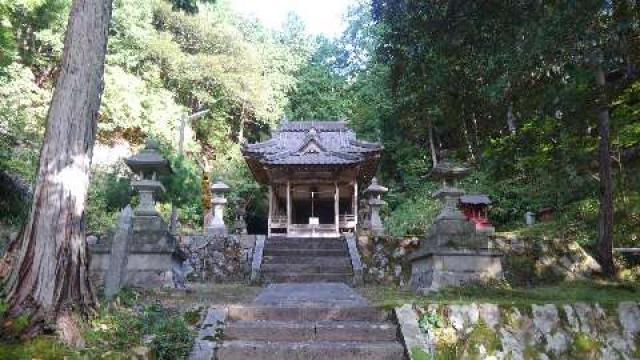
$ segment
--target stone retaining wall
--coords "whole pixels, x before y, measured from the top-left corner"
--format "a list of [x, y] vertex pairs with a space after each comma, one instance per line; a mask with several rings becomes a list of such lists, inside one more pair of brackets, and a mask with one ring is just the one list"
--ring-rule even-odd
[[396, 309], [405, 343], [412, 359], [604, 359], [636, 359], [640, 357], [640, 308], [637, 303], [622, 303], [614, 305], [604, 305], [579, 303], [559, 305], [550, 304], [519, 306], [487, 304], [448, 305], [434, 304], [423, 306], [405, 305]]
[[248, 281], [250, 276], [254, 250], [256, 239], [264, 235], [231, 235], [225, 236], [203, 235], [186, 235], [178, 237], [179, 247], [186, 259], [185, 265], [189, 267], [187, 281], [210, 282], [239, 282]]
[[419, 241], [418, 237], [413, 237], [401, 238], [389, 236], [376, 236], [368, 232], [361, 231], [357, 236], [357, 244], [361, 255], [364, 280], [365, 284], [369, 284], [402, 285], [406, 284], [410, 276], [411, 266], [408, 255], [417, 248]]

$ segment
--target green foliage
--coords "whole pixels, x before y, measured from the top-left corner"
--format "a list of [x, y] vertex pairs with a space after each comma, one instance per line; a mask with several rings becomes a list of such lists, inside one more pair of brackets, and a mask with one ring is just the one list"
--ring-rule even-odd
[[435, 360], [434, 356], [426, 352], [422, 349], [416, 346], [411, 349], [412, 354], [411, 359], [414, 360]]
[[119, 300], [124, 306], [114, 306], [111, 310], [103, 309], [90, 321], [90, 328], [85, 335], [87, 341], [90, 346], [114, 352], [124, 357], [131, 348], [141, 345], [143, 337], [150, 336], [152, 340], [149, 345], [158, 359], [171, 359], [186, 358], [191, 349], [194, 337], [191, 329], [180, 314], [172, 310], [167, 309], [159, 305], [144, 305], [139, 309], [131, 308], [132, 304], [139, 296], [130, 290], [126, 290], [119, 295]]
[[387, 198], [391, 205], [396, 205], [394, 209], [389, 212], [385, 219], [385, 227], [392, 235], [403, 236], [408, 234], [413, 235], [422, 235], [437, 215], [440, 209], [440, 204], [432, 198], [432, 194], [436, 189], [432, 183], [427, 184], [414, 190], [412, 193], [399, 193], [391, 192]]
[[344, 119], [349, 105], [349, 99], [346, 78], [340, 74], [337, 64], [340, 49], [338, 48], [336, 43], [324, 37], [320, 36], [315, 39], [316, 50], [307, 64], [300, 69], [296, 75], [298, 83], [294, 90], [289, 93], [289, 107], [288, 116], [294, 120], [311, 120], [315, 119], [332, 120]]
[[[182, 10], [188, 13], [197, 13], [199, 9], [198, 6], [198, 1], [196, 0], [171, 0], [172, 5], [174, 10]], [[201, 2], [206, 2], [215, 3], [216, 0], [204, 0]]]
[[194, 336], [192, 332], [187, 326], [184, 320], [176, 317], [173, 317], [168, 320], [161, 322], [154, 332], [156, 335], [152, 342], [152, 347], [155, 351], [158, 359], [164, 359], [169, 360], [173, 359], [186, 358], [189, 354], [192, 348]]
[[94, 169], [92, 173], [91, 180], [88, 192], [88, 198], [86, 208], [86, 224], [87, 232], [92, 233], [103, 233], [112, 228], [116, 223], [119, 212], [129, 203], [131, 190], [128, 178], [123, 176], [122, 169], [108, 169], [104, 170], [98, 169]]
[[202, 308], [197, 308], [199, 309], [196, 309], [185, 312], [183, 316], [185, 320], [188, 324], [193, 326], [197, 324], [200, 321], [202, 313]]
[[491, 328], [487, 324], [480, 320], [473, 328], [466, 341], [466, 352], [472, 359], [476, 358], [480, 358], [481, 354], [479, 348], [482, 347], [486, 350], [486, 354], [490, 355], [494, 354], [498, 351], [502, 350], [502, 344], [499, 335]]
[[24, 342], [16, 343], [4, 343], [0, 342], [0, 359], [25, 360], [39, 359], [46, 360], [57, 360], [65, 358], [74, 359], [81, 359], [73, 351], [59, 341], [57, 338], [49, 336], [41, 336]]
[[583, 358], [597, 358], [600, 356], [600, 352], [603, 345], [599, 341], [584, 333], [577, 333], [574, 338], [571, 349], [572, 354], [578, 357]]
[[0, 74], [0, 169], [16, 174], [25, 179], [34, 180], [38, 153], [42, 135], [50, 94], [36, 85], [33, 72], [29, 68], [14, 63], [7, 67], [5, 74]]
[[553, 284], [529, 284], [511, 287], [503, 283], [499, 284], [471, 284], [456, 288], [445, 288], [440, 291], [423, 296], [418, 296], [406, 289], [387, 286], [379, 286], [363, 288], [360, 292], [374, 304], [387, 307], [401, 306], [403, 304], [410, 303], [421, 305], [437, 303], [444, 304], [451, 304], [488, 303], [510, 305], [521, 305], [528, 306], [532, 304], [567, 304], [583, 302], [588, 303], [597, 303], [603, 306], [610, 304], [616, 305], [623, 301], [637, 301], [640, 295], [640, 287], [635, 282], [575, 281], [565, 281]]
[[420, 329], [423, 333], [430, 333], [434, 329], [442, 328], [444, 325], [444, 321], [440, 314], [436, 313], [427, 312], [420, 317], [418, 321], [418, 325]]

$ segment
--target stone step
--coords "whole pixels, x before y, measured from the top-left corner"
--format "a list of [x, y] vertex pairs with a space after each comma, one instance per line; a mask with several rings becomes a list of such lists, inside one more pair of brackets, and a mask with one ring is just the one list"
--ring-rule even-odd
[[353, 281], [353, 277], [352, 273], [343, 272], [339, 273], [315, 272], [302, 273], [290, 272], [263, 272], [262, 275], [263, 282], [268, 284], [273, 283], [340, 283], [351, 284]]
[[345, 241], [340, 237], [334, 237], [320, 238], [298, 237], [275, 236], [274, 236], [271, 237], [266, 240], [269, 241], [284, 241], [288, 240], [297, 241]]
[[345, 241], [341, 240], [295, 240], [288, 239], [284, 240], [268, 240], [265, 245], [265, 248], [275, 249], [279, 249], [283, 248], [287, 249], [332, 249], [345, 250], [347, 249]]
[[347, 256], [322, 256], [318, 257], [314, 256], [285, 256], [278, 255], [274, 256], [263, 256], [263, 267], [267, 264], [303, 264], [312, 265], [335, 266], [347, 266], [351, 267], [351, 259]]
[[281, 306], [275, 306], [235, 305], [228, 308], [228, 319], [231, 321], [243, 320], [286, 321], [385, 321], [389, 320], [389, 315], [388, 311], [378, 308], [370, 306], [297, 306], [293, 307]]
[[261, 269], [262, 273], [273, 273], [277, 272], [286, 273], [346, 273], [351, 274], [352, 270], [352, 265], [344, 262], [338, 265], [328, 264], [307, 264], [285, 263], [276, 263], [278, 264], [269, 263], [263, 264]]
[[266, 256], [348, 256], [348, 251], [341, 249], [292, 249], [288, 248], [284, 249], [279, 248], [273, 249], [266, 246], [265, 247], [263, 255]]
[[302, 321], [298, 322], [286, 321], [252, 321], [243, 320], [232, 322], [226, 325], [224, 331], [224, 340], [276, 341], [395, 341], [397, 337], [397, 327], [390, 322], [352, 321]]
[[404, 347], [397, 342], [337, 342], [329, 341], [307, 342], [279, 342], [257, 341], [225, 341], [217, 352], [217, 360], [244, 360], [251, 359], [272, 360], [337, 360], [400, 360], [404, 358]]

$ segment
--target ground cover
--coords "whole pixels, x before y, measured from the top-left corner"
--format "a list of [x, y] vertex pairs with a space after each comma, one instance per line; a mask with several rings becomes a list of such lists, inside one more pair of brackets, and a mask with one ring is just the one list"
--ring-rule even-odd
[[[134, 291], [128, 288], [121, 291], [111, 307], [102, 298], [98, 309], [82, 331], [87, 344], [84, 350], [72, 349], [64, 345], [53, 335], [40, 336], [30, 341], [18, 341], [7, 334], [0, 336], [0, 359], [23, 360], [30, 360], [35, 358], [43, 360], [76, 359], [103, 359], [144, 358], [145, 354], [153, 353], [156, 359], [176, 359], [185, 358], [191, 350], [196, 326], [204, 309], [212, 304], [250, 303], [255, 297], [260, 288], [236, 284], [193, 284], [191, 291]], [[0, 300], [0, 317], [4, 310]]]
[[433, 303], [449, 304], [464, 303], [482, 303], [523, 305], [540, 304], [561, 304], [582, 302], [587, 303], [614, 304], [625, 301], [631, 301], [640, 302], [640, 286], [636, 283], [622, 282], [597, 281], [576, 281], [527, 287], [511, 287], [501, 284], [479, 284], [469, 285], [457, 288], [448, 288], [435, 293], [423, 296], [416, 295], [408, 289], [394, 286], [367, 286], [359, 289], [360, 293], [374, 304], [387, 307], [393, 307], [408, 303], [422, 304]]

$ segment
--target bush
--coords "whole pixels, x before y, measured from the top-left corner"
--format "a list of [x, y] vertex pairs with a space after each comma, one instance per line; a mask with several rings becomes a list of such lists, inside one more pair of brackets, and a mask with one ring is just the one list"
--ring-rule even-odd
[[384, 210], [389, 212], [385, 219], [385, 225], [389, 233], [395, 236], [416, 235], [422, 235], [431, 224], [439, 212], [441, 207], [440, 202], [432, 197], [432, 193], [436, 190], [436, 183], [427, 183], [422, 185], [410, 193], [398, 194], [393, 193], [393, 189], [389, 194], [389, 201], [390, 207], [397, 203], [397, 206], [391, 210]]
[[[102, 351], [114, 351], [120, 353], [122, 357], [126, 357], [127, 351], [142, 344], [144, 338], [151, 339], [149, 343], [144, 344], [152, 349], [158, 360], [167, 359], [179, 359], [187, 357], [192, 347], [194, 336], [188, 324], [182, 315], [176, 311], [168, 309], [158, 304], [128, 307], [117, 305], [110, 310], [103, 309], [90, 323], [91, 328], [85, 335], [89, 345]], [[118, 297], [117, 303], [130, 305], [137, 300], [137, 293], [125, 289]]]
[[128, 178], [123, 175], [126, 173], [122, 166], [110, 170], [96, 169], [92, 172], [90, 185], [88, 192], [88, 199], [85, 211], [86, 215], [87, 233], [104, 233], [115, 225], [120, 210], [126, 206], [129, 202], [131, 194], [131, 188]]

